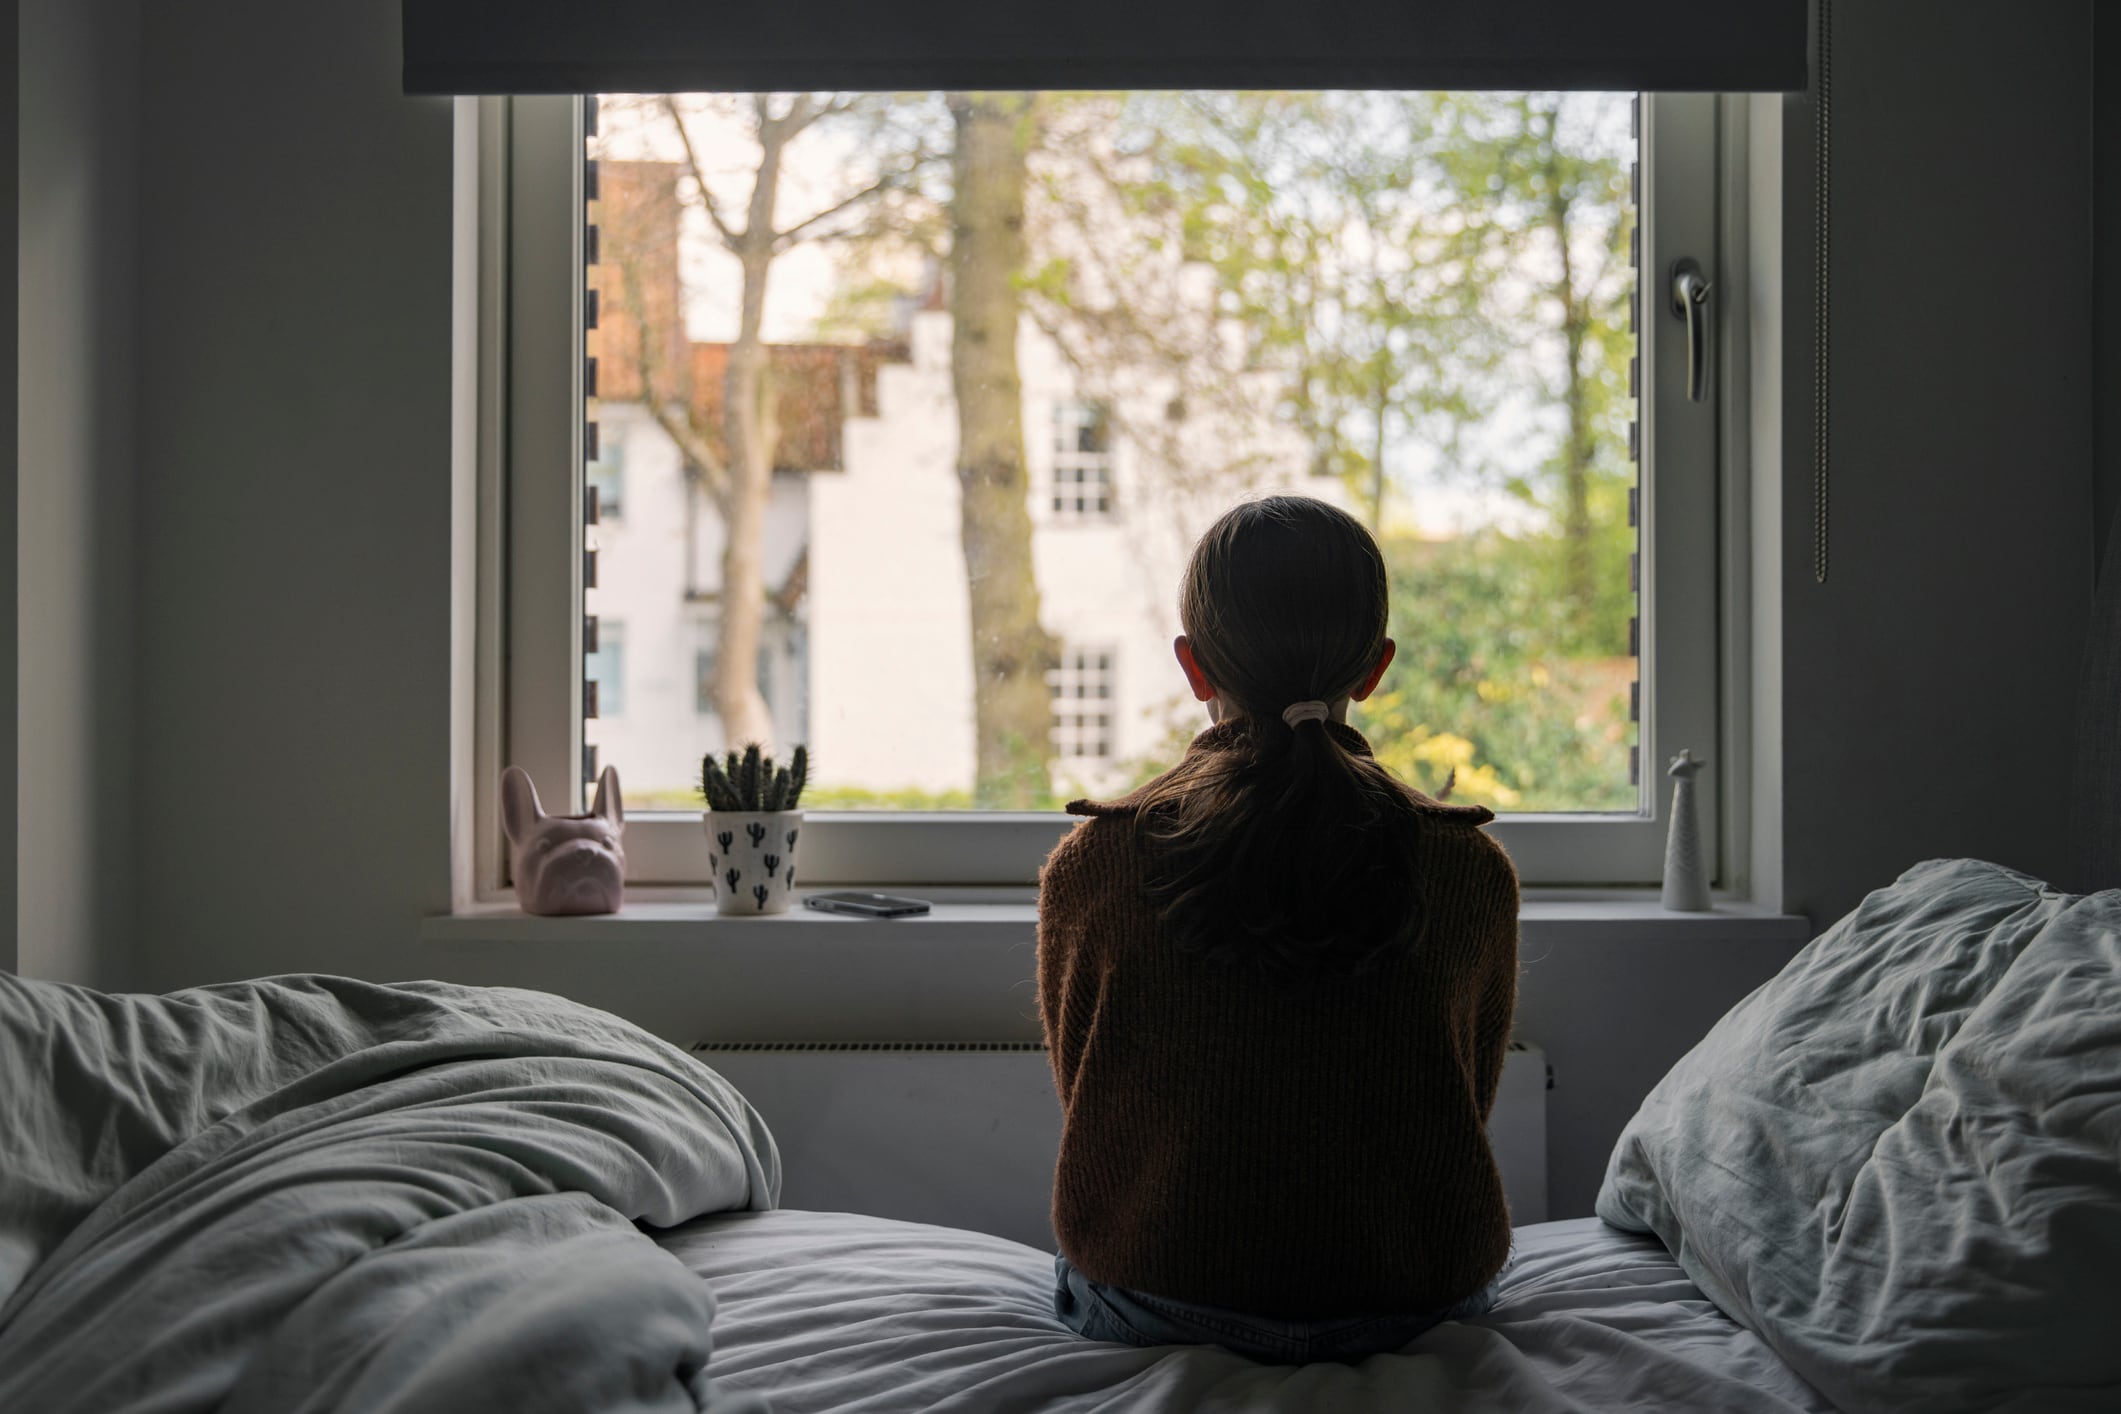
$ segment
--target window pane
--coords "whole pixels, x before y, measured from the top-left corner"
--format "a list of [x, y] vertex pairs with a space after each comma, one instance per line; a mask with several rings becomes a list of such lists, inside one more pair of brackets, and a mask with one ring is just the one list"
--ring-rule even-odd
[[1111, 437], [1108, 413], [1101, 403], [1061, 403], [1054, 407], [1051, 505], [1056, 518], [1104, 518], [1113, 514]]
[[626, 712], [625, 645], [624, 626], [621, 622], [607, 618], [598, 620], [595, 649], [585, 654], [585, 682], [593, 685], [597, 720], [623, 719]]
[[596, 494], [599, 521], [609, 521], [624, 518], [624, 444], [617, 441], [600, 441], [598, 459], [588, 464], [586, 471], [589, 485]]
[[595, 385], [598, 581], [585, 611], [626, 622], [634, 675], [586, 727], [602, 761], [619, 766], [631, 808], [691, 808], [700, 755], [749, 741], [811, 748], [810, 808], [1051, 808], [1074, 794], [1116, 793], [1168, 766], [1206, 719], [1171, 658], [1178, 579], [1194, 537], [1235, 500], [1270, 492], [1320, 496], [1370, 523], [1390, 564], [1398, 656], [1377, 693], [1351, 713], [1384, 761], [1419, 787], [1506, 811], [1634, 811], [1636, 553], [1632, 367], [1634, 94], [1137, 93], [605, 96], [587, 146]]

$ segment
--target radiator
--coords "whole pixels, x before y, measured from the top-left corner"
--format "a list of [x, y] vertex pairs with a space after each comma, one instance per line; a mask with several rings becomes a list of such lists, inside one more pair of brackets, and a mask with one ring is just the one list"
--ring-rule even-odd
[[[1053, 1247], [1049, 1213], [1061, 1121], [1044, 1046], [1036, 1043], [954, 1044], [870, 1043], [700, 1043], [692, 1051], [739, 1088], [766, 1119], [779, 1145], [784, 1170], [783, 1207], [854, 1212], [989, 1232], [1050, 1251]], [[1489, 1131], [1515, 1223], [1544, 1222], [1546, 1215], [1546, 1094], [1550, 1079], [1543, 1051], [1513, 1042], [1504, 1071]]]

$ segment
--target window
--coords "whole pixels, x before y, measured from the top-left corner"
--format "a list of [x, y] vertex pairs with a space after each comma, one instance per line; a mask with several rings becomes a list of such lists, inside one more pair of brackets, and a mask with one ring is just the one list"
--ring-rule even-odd
[[626, 713], [625, 640], [623, 623], [604, 618], [593, 621], [593, 640], [585, 644], [584, 667], [585, 697], [585, 715], [597, 718], [620, 718]]
[[624, 516], [624, 443], [619, 437], [606, 436], [600, 439], [597, 459], [587, 464], [586, 473], [589, 484], [596, 497], [597, 517], [600, 522], [615, 521]]
[[[589, 738], [628, 782], [635, 882], [699, 878], [695, 820], [654, 813], [679, 801], [633, 784], [690, 777], [700, 745], [692, 724], [618, 740], [583, 727], [588, 680], [584, 582], [713, 603], [715, 643], [682, 643], [630, 686], [632, 721], [705, 722], [715, 651], [740, 641], [760, 652], [760, 689], [734, 733], [813, 752], [812, 878], [829, 882], [1026, 884], [1065, 823], [1056, 806], [1094, 760], [1120, 785], [1166, 766], [1205, 720], [1177, 674], [1112, 670], [1168, 659], [1178, 570], [1197, 530], [1239, 496], [1283, 491], [1329, 498], [1372, 524], [1392, 570], [1398, 665], [1353, 718], [1392, 769], [1423, 788], [1486, 804], [1528, 883], [1613, 884], [1657, 879], [1668, 798], [1659, 764], [1686, 745], [1713, 762], [1698, 780], [1712, 857], [1720, 815], [1718, 376], [1700, 403], [1686, 397], [1684, 332], [1660, 291], [1679, 258], [1699, 259], [1722, 291], [1745, 286], [1717, 241], [1718, 100], [1709, 95], [1336, 93], [901, 94], [505, 100], [507, 180], [488, 189], [509, 223], [507, 758], [571, 775]], [[982, 133], [1030, 130], [1018, 210], [993, 218], [1025, 234], [1020, 266], [996, 271], [951, 247], [956, 182], [981, 180]], [[587, 454], [623, 442], [625, 536], [582, 525]], [[772, 124], [784, 207], [767, 233], [742, 228]], [[746, 300], [749, 247], [772, 246], [766, 303]], [[1115, 448], [1126, 446], [1128, 515], [1116, 520]], [[996, 493], [967, 502], [960, 460]], [[1118, 535], [1071, 534], [1083, 519], [1109, 519]]]
[[1052, 699], [1052, 753], [1062, 764], [1090, 759], [1103, 762], [1114, 756], [1113, 712], [1116, 695], [1114, 683], [1115, 651], [1109, 648], [1068, 647], [1060, 654], [1060, 666], [1048, 675]]
[[1108, 517], [1113, 512], [1113, 484], [1109, 421], [1103, 408], [1095, 404], [1063, 403], [1055, 407], [1051, 508], [1056, 517], [1064, 519], [1094, 519]]

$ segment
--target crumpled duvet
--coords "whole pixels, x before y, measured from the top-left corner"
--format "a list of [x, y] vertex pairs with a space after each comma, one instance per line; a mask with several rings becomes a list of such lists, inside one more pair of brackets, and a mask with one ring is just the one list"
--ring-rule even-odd
[[1624, 1229], [1655, 1232], [1715, 1304], [1761, 1337], [1841, 1409], [1889, 1414], [2003, 1410], [2034, 1414], [2110, 1414], [2121, 1400], [2121, 924], [2121, 890], [2071, 897], [1998, 865], [1959, 859], [1919, 864], [1812, 942], [1780, 974], [1738, 1005], [1653, 1090], [1616, 1145], [1597, 1204], [1599, 1216]]
[[717, 1395], [709, 1379], [711, 1291], [642, 1231], [717, 1212], [773, 1207], [780, 1187], [778, 1156], [762, 1120], [732, 1087], [682, 1052], [611, 1016], [545, 994], [422, 983], [385, 986], [326, 976], [287, 977], [156, 996], [114, 996], [0, 974], [0, 1409], [12, 1414], [355, 1411], [449, 1414], [758, 1409], [754, 1401]]

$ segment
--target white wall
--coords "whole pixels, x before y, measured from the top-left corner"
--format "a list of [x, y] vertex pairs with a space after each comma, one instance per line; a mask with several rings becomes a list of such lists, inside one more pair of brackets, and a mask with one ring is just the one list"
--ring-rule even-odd
[[132, 607], [133, 343], [140, 17], [136, 0], [32, 0], [20, 7], [19, 429], [18, 653], [19, 681], [17, 897], [20, 967], [24, 974], [94, 984], [122, 976], [131, 929]]
[[[970, 603], [961, 545], [959, 488], [954, 471], [957, 436], [949, 379], [947, 321], [930, 316], [915, 319], [909, 363], [882, 363], [877, 370], [877, 416], [852, 418], [844, 426], [843, 472], [815, 477], [810, 499], [810, 744], [816, 780], [886, 790], [970, 783], [975, 771], [974, 689], [970, 650], [923, 654], [909, 651], [907, 624], [943, 625], [936, 642], [969, 646]], [[880, 739], [894, 744], [884, 760], [862, 745]]]
[[139, 986], [155, 988], [305, 968], [399, 978], [432, 970], [414, 945], [417, 918], [449, 906], [452, 104], [398, 92], [400, 7], [392, 0], [203, 0], [144, 7], [140, 214], [137, 748], [133, 801], [138, 847]]
[[[698, 710], [698, 653], [713, 642], [714, 606], [686, 602], [685, 590], [718, 591], [724, 534], [711, 500], [689, 488], [676, 445], [639, 404], [606, 402], [598, 411], [600, 446], [619, 447], [623, 474], [621, 513], [596, 526], [597, 587], [588, 594], [587, 611], [598, 617], [600, 638], [617, 625], [622, 644], [624, 688], [616, 702], [600, 694], [600, 716], [587, 725], [587, 739], [597, 746], [599, 765], [616, 766], [629, 800], [653, 793], [679, 799], [656, 808], [683, 808], [695, 798], [702, 755], [725, 748], [719, 717]], [[812, 476], [786, 473], [774, 476], [765, 521], [763, 572], [768, 589], [784, 584], [805, 546]], [[776, 691], [769, 694], [780, 756], [803, 739], [804, 697], [781, 636], [769, 614], [764, 642]], [[688, 552], [695, 578], [687, 585]], [[688, 520], [688, 498], [698, 502]]]
[[[948, 314], [931, 310], [915, 316], [909, 332], [910, 360], [878, 368], [877, 414], [846, 423], [846, 470], [811, 478], [811, 741], [823, 782], [880, 789], [971, 790], [976, 749], [971, 690], [970, 607], [964, 576]], [[1127, 384], [1114, 404], [1113, 517], [1070, 519], [1051, 510], [1055, 408], [1087, 396], [1053, 338], [1027, 319], [1018, 333], [1033, 557], [1043, 624], [1064, 647], [1109, 648], [1115, 656], [1110, 759], [1059, 762], [1055, 781], [1064, 792], [1107, 793], [1123, 789], [1131, 766], [1164, 750], [1175, 725], [1206, 725], [1171, 654], [1180, 577], [1194, 541], [1237, 494], [1295, 493], [1342, 500], [1338, 481], [1308, 475], [1308, 453], [1287, 426], [1262, 419], [1233, 429], [1224, 418], [1196, 418], [1184, 450], [1200, 466], [1229, 466], [1212, 487], [1184, 485], [1126, 430], [1160, 423], [1177, 389], [1149, 372]]]
[[1809, 129], [1797, 104], [1786, 137], [1787, 344], [1783, 552], [1786, 906], [1826, 922], [1922, 858], [1981, 856], [2052, 879], [2070, 873], [2065, 792], [2092, 578], [2091, 175], [2087, 0], [2031, 0], [2004, 10], [1972, 0], [1872, 0], [1834, 7], [1831, 573], [1823, 585], [1812, 574]]

